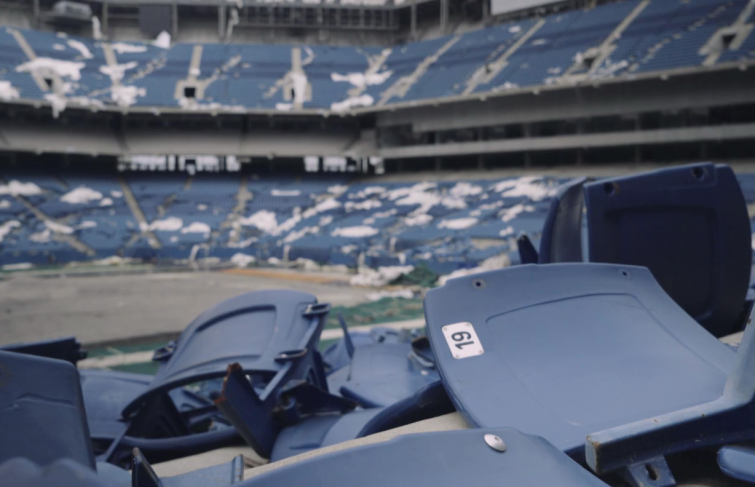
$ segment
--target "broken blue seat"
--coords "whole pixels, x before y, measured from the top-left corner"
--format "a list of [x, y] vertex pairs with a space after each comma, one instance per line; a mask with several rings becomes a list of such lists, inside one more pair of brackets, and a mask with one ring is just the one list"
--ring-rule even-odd
[[647, 268], [601, 264], [556, 264], [521, 266], [449, 280], [444, 286], [428, 292], [424, 302], [427, 330], [442, 380], [454, 404], [470, 425], [482, 428], [508, 426], [543, 437], [576, 459], [584, 458], [585, 439], [590, 433], [720, 399], [736, 354], [689, 317], [663, 290]]
[[718, 453], [718, 464], [722, 472], [731, 477], [751, 483], [755, 483], [755, 449], [751, 446], [727, 446], [720, 449]]
[[0, 463], [16, 457], [25, 457], [40, 465], [47, 465], [63, 458], [69, 458], [91, 469], [95, 469], [95, 461], [87, 427], [86, 416], [77, 369], [70, 362], [5, 351], [0, 352]]
[[0, 485], [7, 481], [12, 487], [53, 485], [75, 487], [108, 485], [123, 487], [127, 484], [133, 487], [221, 487], [241, 481], [243, 462], [240, 456], [228, 464], [203, 469], [180, 476], [163, 479], [151, 484], [139, 481], [138, 477], [158, 479], [137, 449], [133, 459], [134, 475], [105, 462], [95, 462], [78, 372], [70, 362], [18, 353], [0, 351], [0, 465]]
[[453, 412], [454, 408], [440, 381], [434, 381], [419, 389], [410, 396], [387, 407], [359, 409], [341, 414], [313, 415], [296, 424], [282, 429], [276, 439], [270, 458], [271, 463], [303, 453], [344, 442]]
[[742, 318], [746, 317], [745, 298], [749, 282], [752, 257], [750, 224], [742, 191], [731, 168], [727, 166], [703, 163], [662, 169], [645, 173], [590, 182], [584, 178], [572, 180], [560, 188], [553, 200], [543, 229], [539, 255], [532, 256], [526, 241], [521, 241], [523, 263], [545, 263], [576, 262], [582, 260], [582, 201], [586, 211], [587, 227], [586, 258], [593, 262], [633, 265], [649, 268], [663, 289], [690, 315], [718, 338], [741, 329]]
[[[238, 363], [244, 373], [252, 377], [256, 386], [263, 387], [274, 382], [278, 388], [293, 380], [307, 380], [327, 390], [327, 385], [317, 345], [329, 308], [328, 304], [318, 304], [314, 296], [296, 291], [270, 290], [244, 294], [225, 301], [204, 312], [189, 325], [176, 342], [155, 352], [154, 360], [161, 362], [159, 370], [149, 384], [142, 375], [106, 372], [86, 374], [83, 380], [88, 411], [93, 419], [91, 426], [93, 440], [105, 444], [103, 457], [119, 465], [129, 458], [131, 448], [138, 447], [152, 462], [163, 461], [220, 447], [238, 440], [238, 434], [216, 409], [211, 397], [205, 397], [183, 388], [188, 385], [224, 377], [229, 363]], [[203, 428], [203, 432], [190, 434], [191, 430]]]
[[347, 486], [374, 487], [410, 487], [430, 485], [434, 487], [456, 487], [463, 485], [557, 486], [562, 487], [606, 487], [605, 483], [584, 469], [542, 438], [523, 434], [513, 429], [490, 429], [489, 428], [404, 435], [386, 442], [345, 449], [286, 465], [258, 475], [242, 483], [239, 487], [272, 487], [306, 485], [310, 487], [343, 487]]
[[117, 482], [102, 478], [94, 471], [69, 458], [63, 458], [43, 467], [26, 458], [16, 457], [4, 462], [0, 462], [0, 487], [124, 487]]
[[[657, 413], [635, 422], [618, 425], [589, 435], [585, 444], [586, 463], [597, 473], [621, 472], [635, 485], [647, 484], [648, 472], [652, 472], [663, 485], [673, 485], [674, 479], [664, 456], [689, 450], [712, 447], [755, 440], [755, 326], [748, 326], [744, 333], [734, 361], [722, 392], [712, 400], [702, 403], [692, 403], [674, 411]], [[755, 458], [752, 448], [734, 446], [722, 448], [719, 454], [719, 463], [724, 473], [747, 480], [754, 471], [750, 462]]]

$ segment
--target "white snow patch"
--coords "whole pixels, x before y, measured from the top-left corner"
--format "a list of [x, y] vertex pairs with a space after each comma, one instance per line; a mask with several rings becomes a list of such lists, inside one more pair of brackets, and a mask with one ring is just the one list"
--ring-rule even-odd
[[10, 220], [0, 225], [0, 242], [2, 242], [5, 236], [11, 232], [15, 228], [21, 227], [21, 222], [14, 220]]
[[480, 186], [474, 185], [467, 182], [459, 182], [449, 192], [452, 196], [457, 197], [475, 196], [480, 194], [483, 192], [483, 188]]
[[500, 231], [499, 234], [500, 237], [506, 237], [510, 236], [514, 234], [514, 228], [510, 226]]
[[35, 184], [31, 182], [23, 183], [16, 180], [11, 180], [8, 184], [4, 185], [0, 184], [0, 195], [25, 196], [37, 195], [42, 193], [42, 190]]
[[327, 215], [322, 217], [321, 217], [319, 221], [319, 226], [323, 227], [329, 225], [333, 220], [334, 219], [332, 215]]
[[537, 39], [532, 42], [533, 47], [534, 46], [538, 46], [546, 44], [548, 41], [545, 39]]
[[348, 186], [344, 185], [334, 185], [327, 188], [328, 193], [332, 194], [337, 196], [342, 194], [348, 190]]
[[175, 217], [171, 217], [161, 220], [155, 220], [149, 225], [149, 229], [153, 231], [178, 231], [183, 225], [182, 219]]
[[66, 109], [67, 103], [68, 101], [65, 96], [54, 93], [49, 94], [45, 94], [44, 99], [48, 101], [51, 105], [52, 110], [53, 114], [53, 118], [58, 118], [59, 114]]
[[537, 177], [528, 176], [519, 178], [506, 180], [501, 181], [492, 186], [492, 190], [499, 193], [505, 197], [526, 197], [533, 201], [539, 201], [545, 198], [552, 196], [554, 190], [544, 185], [542, 179]]
[[110, 198], [106, 198], [108, 197], [101, 199], [99, 206], [103, 207], [105, 206], [109, 206], [113, 205], [113, 200]]
[[290, 78], [292, 82], [293, 95], [293, 101], [295, 105], [301, 106], [306, 100], [306, 94], [308, 81], [306, 75], [301, 72], [290, 72]]
[[20, 65], [15, 68], [16, 72], [38, 73], [43, 76], [52, 74], [56, 74], [62, 78], [69, 78], [77, 82], [81, 76], [80, 71], [85, 67], [85, 63], [81, 62], [67, 61], [43, 57], [38, 57]]
[[122, 64], [110, 65], [103, 65], [99, 67], [99, 71], [104, 74], [110, 77], [114, 81], [118, 81], [122, 80], [124, 76], [126, 71], [137, 67], [138, 63], [134, 61]]
[[379, 233], [379, 230], [375, 228], [369, 226], [361, 225], [362, 226], [357, 226], [336, 228], [331, 234], [332, 236], [336, 237], [340, 236], [350, 238], [357, 238], [373, 236]]
[[169, 49], [171, 45], [171, 35], [165, 31], [161, 31], [158, 35], [154, 41], [153, 40], [153, 45], [160, 48], [165, 49]]
[[341, 207], [341, 203], [333, 198], [327, 198], [308, 210], [304, 211], [303, 218], [308, 218], [322, 212], [334, 209]]
[[465, 229], [475, 225], [479, 220], [476, 218], [463, 218], [444, 220], [439, 223], [437, 228], [443, 228], [456, 230]]
[[364, 73], [351, 73], [344, 75], [333, 73], [331, 75], [331, 80], [334, 82], [348, 82], [354, 86], [360, 87], [383, 84], [393, 73], [392, 71], [386, 71], [379, 73], [374, 73], [370, 74]]
[[51, 220], [45, 220], [44, 223], [47, 228], [53, 232], [57, 233], [68, 234], [72, 234], [75, 230], [71, 227], [66, 225], [60, 224]]
[[374, 100], [373, 97], [367, 94], [363, 94], [363, 95], [355, 97], [351, 97], [344, 100], [340, 102], [335, 102], [331, 104], [331, 110], [337, 112], [344, 112], [357, 107], [370, 106], [374, 104]]
[[368, 200], [357, 203], [349, 201], [345, 203], [344, 207], [347, 211], [358, 210], [367, 210], [379, 208], [382, 206], [382, 202], [375, 200]]
[[253, 256], [241, 253], [236, 253], [231, 257], [230, 261], [240, 268], [244, 268], [249, 266], [249, 264], [256, 262], [256, 258]]
[[3, 200], [1, 201], [0, 202], [0, 209], [7, 209], [11, 207], [11, 202], [8, 200]]
[[146, 88], [142, 87], [138, 87], [131, 85], [125, 86], [123, 85], [111, 86], [111, 98], [119, 107], [128, 107], [134, 104], [138, 97], [142, 97], [146, 96]]
[[293, 231], [286, 236], [283, 240], [284, 243], [290, 243], [300, 239], [305, 236], [309, 234], [315, 234], [319, 233], [320, 228], [317, 226], [312, 226], [310, 227], [305, 227], [297, 231]]
[[515, 25], [516, 26], [512, 26], [508, 29], [509, 33], [517, 33], [521, 32], [522, 29], [521, 26]]
[[67, 40], [68, 46], [78, 51], [83, 58], [87, 59], [91, 59], [94, 57], [91, 52], [86, 45], [79, 41], [71, 39]]
[[197, 233], [208, 234], [212, 231], [208, 224], [200, 222], [193, 222], [188, 226], [181, 229], [181, 234], [193, 233]]
[[67, 193], [60, 197], [60, 201], [70, 204], [85, 204], [97, 200], [101, 200], [103, 197], [102, 193], [84, 186], [81, 186]]
[[50, 242], [51, 234], [50, 229], [46, 229], [40, 232], [34, 233], [29, 235], [29, 239], [34, 242], [39, 243], [46, 243]]
[[251, 238], [241, 241], [234, 243], [230, 243], [229, 242], [228, 247], [233, 248], [245, 248], [250, 246], [250, 245], [258, 240], [256, 237], [251, 237]]
[[287, 197], [300, 196], [302, 191], [298, 190], [282, 190], [274, 189], [270, 192], [272, 196], [281, 197]]
[[9, 271], [18, 270], [22, 270], [29, 269], [33, 267], [33, 264], [26, 262], [28, 263], [23, 263], [9, 264], [3, 265], [1, 269]]
[[67, 48], [65, 47], [67, 46], [60, 44], [57, 43], [53, 45], [53, 49], [57, 51], [63, 51]]
[[531, 212], [536, 209], [532, 206], [527, 206], [521, 203], [506, 209], [501, 213], [501, 218], [503, 222], [508, 222], [516, 218], [521, 214], [525, 212]]
[[91, 18], [92, 26], [92, 35], [93, 39], [98, 40], [98, 41], [102, 39], [101, 23], [98, 17], [94, 16]]
[[278, 102], [280, 103], [276, 103], [275, 109], [281, 111], [289, 111], [293, 110], [293, 104], [289, 103]]
[[83, 221], [75, 228], [78, 229], [82, 229], [93, 228], [97, 227], [97, 222], [89, 220], [85, 221]]
[[376, 194], [382, 194], [387, 190], [383, 187], [377, 186], [368, 187], [361, 191], [350, 195], [349, 196], [350, 199], [363, 199], [369, 196]]
[[375, 302], [387, 298], [414, 299], [414, 294], [411, 290], [407, 289], [400, 289], [402, 290], [391, 291], [387, 291], [383, 290], [377, 292], [371, 293], [366, 294], [367, 300]]
[[266, 210], [261, 210], [248, 217], [239, 219], [238, 224], [245, 226], [253, 226], [267, 233], [273, 233], [277, 228], [277, 220], [274, 212]]
[[342, 253], [348, 254], [356, 250], [358, 250], [359, 247], [356, 245], [346, 245], [340, 248]]
[[359, 274], [353, 276], [350, 280], [350, 284], [356, 286], [377, 287], [384, 286], [402, 275], [410, 273], [414, 268], [414, 266], [389, 266], [385, 267], [380, 267], [376, 270], [365, 268], [359, 270]]
[[20, 97], [19, 91], [13, 87], [10, 81], [6, 81], [2, 80], [4, 81], [0, 81], [0, 100], [7, 101], [17, 99]]
[[121, 191], [111, 190], [110, 193], [111, 196], [115, 198], [119, 198], [123, 197], [123, 193]]
[[142, 53], [147, 51], [147, 47], [143, 45], [137, 45], [120, 42], [110, 44], [111, 49], [117, 54]]
[[424, 225], [432, 221], [433, 217], [427, 214], [419, 214], [414, 216], [410, 216], [404, 219], [404, 224], [408, 226], [415, 226]]

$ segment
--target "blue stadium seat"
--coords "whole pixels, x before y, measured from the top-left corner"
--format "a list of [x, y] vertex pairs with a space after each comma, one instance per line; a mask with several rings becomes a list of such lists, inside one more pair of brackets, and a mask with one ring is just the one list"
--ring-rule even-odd
[[0, 350], [0, 429], [3, 439], [0, 443], [0, 463], [16, 457], [24, 457], [36, 463], [46, 465], [65, 458], [73, 460], [92, 469], [96, 467], [86, 419], [86, 414], [77, 369], [70, 362]]
[[529, 434], [539, 435], [576, 458], [583, 457], [585, 440], [590, 433], [720, 399], [736, 353], [709, 334], [668, 297], [646, 268], [600, 264], [556, 264], [521, 266], [454, 279], [427, 293], [425, 300], [427, 331], [444, 385], [454, 403], [470, 425], [483, 428], [511, 426]]
[[720, 449], [718, 453], [718, 464], [723, 473], [733, 478], [745, 481], [751, 483], [755, 483], [755, 449], [748, 446], [727, 446]]
[[[138, 447], [153, 461], [162, 461], [222, 446], [238, 438], [235, 430], [225, 425], [211, 398], [186, 390], [181, 387], [224, 377], [229, 364], [238, 363], [243, 371], [253, 377], [256, 385], [267, 388], [265, 396], [275, 398], [279, 389], [292, 380], [307, 380], [327, 390], [327, 385], [316, 345], [329, 308], [328, 304], [318, 304], [314, 296], [302, 292], [270, 290], [244, 294], [225, 301], [206, 311], [193, 321], [176, 341], [155, 352], [154, 359], [162, 364], [151, 382], [143, 375], [118, 372], [86, 372], [82, 377], [94, 438], [114, 441], [103, 455], [106, 460], [121, 463], [131, 447]], [[219, 419], [216, 430], [190, 435], [191, 427], [211, 418]]]
[[[715, 399], [702, 403], [688, 403], [678, 410], [664, 413], [659, 411], [637, 422], [623, 424], [590, 434], [585, 443], [585, 453], [588, 466], [599, 474], [623, 470], [636, 479], [647, 478], [650, 471], [656, 470], [656, 476], [673, 480], [673, 476], [665, 463], [664, 456], [688, 450], [755, 440], [755, 422], [752, 415], [755, 410], [755, 327], [749, 326], [745, 331], [723, 390]], [[725, 450], [721, 458], [724, 467], [743, 476], [747, 476], [747, 469], [741, 465], [746, 458], [753, 459], [752, 450]]]
[[749, 217], [742, 192], [730, 166], [707, 163], [668, 168], [632, 176], [606, 179], [587, 184], [584, 188], [588, 227], [588, 253], [590, 262], [613, 263], [648, 267], [664, 290], [689, 314], [717, 337], [736, 331], [749, 282], [749, 268], [752, 257]]
[[513, 429], [486, 429], [480, 429], [413, 434], [399, 437], [390, 441], [347, 449], [304, 460], [263, 473], [241, 484], [245, 487], [271, 487], [301, 485], [316, 487], [341, 487], [358, 485], [362, 487], [382, 487], [388, 485], [398, 487], [429, 485], [436, 487], [457, 487], [461, 485], [488, 485], [537, 486], [556, 485], [566, 487], [606, 487], [603, 482], [589, 473], [542, 438], [527, 435]]

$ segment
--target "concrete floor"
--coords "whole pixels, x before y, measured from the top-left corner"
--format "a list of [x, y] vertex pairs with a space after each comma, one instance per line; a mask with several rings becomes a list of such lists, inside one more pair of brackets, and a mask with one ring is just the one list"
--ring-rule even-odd
[[328, 302], [334, 305], [350, 305], [365, 301], [369, 290], [356, 288], [343, 284], [308, 282], [286, 279], [228, 274], [219, 272], [181, 272], [177, 273], [151, 273], [132, 275], [45, 277], [23, 273], [10, 275], [0, 282], [0, 344], [34, 341], [74, 335], [85, 344], [105, 342], [181, 331], [201, 312], [225, 299], [247, 292], [266, 289], [292, 289], [312, 293], [322, 302]]

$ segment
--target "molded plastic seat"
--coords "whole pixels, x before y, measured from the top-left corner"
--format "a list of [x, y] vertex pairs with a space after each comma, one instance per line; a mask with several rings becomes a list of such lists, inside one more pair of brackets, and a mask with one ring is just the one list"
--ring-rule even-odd
[[[539, 264], [573, 262], [581, 262], [583, 259], [581, 238], [583, 205], [584, 200], [582, 188], [590, 179], [586, 178], [579, 178], [570, 181], [559, 187], [553, 197], [543, 227], [538, 258]], [[534, 262], [526, 262], [522, 259], [522, 263], [536, 263]]]
[[[274, 388], [285, 386], [289, 380], [308, 380], [327, 391], [327, 384], [319, 355], [316, 349], [329, 307], [325, 304], [319, 304], [313, 295], [296, 291], [270, 290], [244, 294], [227, 300], [204, 312], [189, 325], [176, 342], [155, 352], [155, 360], [162, 362], [156, 376], [148, 383], [143, 375], [114, 372], [85, 372], [82, 377], [94, 439], [117, 440], [117, 448], [110, 447], [104, 459], [117, 463], [127, 460], [133, 447], [139, 447], [151, 461], [163, 461], [224, 446], [238, 438], [238, 433], [226, 423], [210, 398], [182, 390], [181, 386], [224, 377], [229, 363], [238, 363], [246, 374], [253, 376], [256, 385], [275, 384]], [[190, 435], [192, 424], [212, 419], [218, 429]]]
[[723, 473], [731, 477], [751, 483], [755, 483], [755, 448], [746, 446], [728, 446], [720, 449], [718, 453], [718, 463]]
[[0, 463], [15, 457], [24, 457], [44, 466], [66, 457], [94, 469], [95, 463], [86, 418], [86, 414], [77, 369], [69, 362], [17, 353], [0, 351], [0, 449]]
[[273, 462], [309, 451], [359, 438], [419, 421], [455, 411], [440, 381], [435, 381], [423, 387], [410, 396], [387, 407], [352, 411], [342, 415], [333, 414], [312, 416], [307, 418], [300, 423], [283, 429], [277, 437], [270, 459]]
[[204, 380], [224, 377], [229, 363], [239, 363], [245, 372], [265, 374], [271, 377], [286, 367], [287, 362], [280, 360], [280, 354], [289, 351], [313, 351], [325, 322], [324, 317], [329, 309], [327, 304], [317, 304], [317, 298], [307, 293], [285, 290], [266, 290], [241, 295], [227, 300], [207, 310], [194, 320], [181, 335], [173, 348], [169, 348], [162, 353], [156, 351], [156, 359], [163, 362], [149, 388], [127, 405], [123, 412], [123, 416], [129, 416], [152, 397], [180, 386]]
[[560, 187], [553, 199], [543, 229], [539, 255], [536, 261], [526, 242], [522, 242], [520, 254], [523, 263], [553, 263], [582, 261], [582, 201], [585, 205], [587, 221], [587, 252], [589, 261], [648, 267], [665, 291], [690, 315], [717, 337], [736, 331], [742, 315], [750, 275], [751, 251], [750, 225], [745, 201], [733, 171], [727, 166], [704, 163], [662, 169], [641, 174], [590, 182], [585, 178], [573, 180]]
[[349, 379], [341, 386], [340, 391], [342, 396], [355, 401], [365, 408], [386, 407], [413, 395], [417, 391], [429, 384], [439, 380], [439, 376], [435, 370], [421, 366], [415, 361], [407, 358], [412, 351], [411, 343], [402, 343], [388, 344], [384, 343], [356, 347], [350, 368]]
[[[339, 451], [280, 467], [245, 481], [243, 487], [271, 487], [305, 485], [313, 487], [342, 487], [358, 485], [362, 487], [413, 487], [423, 485], [438, 487], [457, 487], [461, 485], [485, 485], [585, 487], [606, 487], [604, 483], [574, 462], [542, 438], [523, 434], [513, 429], [474, 429], [405, 435], [387, 442], [368, 445]], [[505, 445], [505, 453], [494, 449], [485, 440], [486, 435], [496, 435]]]
[[589, 261], [643, 266], [649, 268], [663, 289], [691, 316], [712, 333], [719, 337], [738, 330], [734, 329], [742, 312], [749, 281], [752, 256], [749, 216], [740, 186], [730, 166], [705, 163], [663, 169], [642, 174], [601, 180], [584, 186], [588, 226]]
[[428, 291], [424, 302], [428, 333], [441, 377], [451, 399], [469, 423], [482, 428], [509, 426], [543, 437], [567, 453], [579, 457], [583, 456], [585, 439], [590, 433], [711, 401], [720, 397], [736, 354], [702, 328], [666, 295], [646, 268], [600, 264], [555, 264], [521, 266], [449, 280], [443, 287]]
[[0, 487], [124, 487], [117, 482], [100, 477], [93, 471], [77, 462], [67, 458], [60, 459], [42, 468], [35, 463], [26, 458], [17, 457], [0, 464]]

